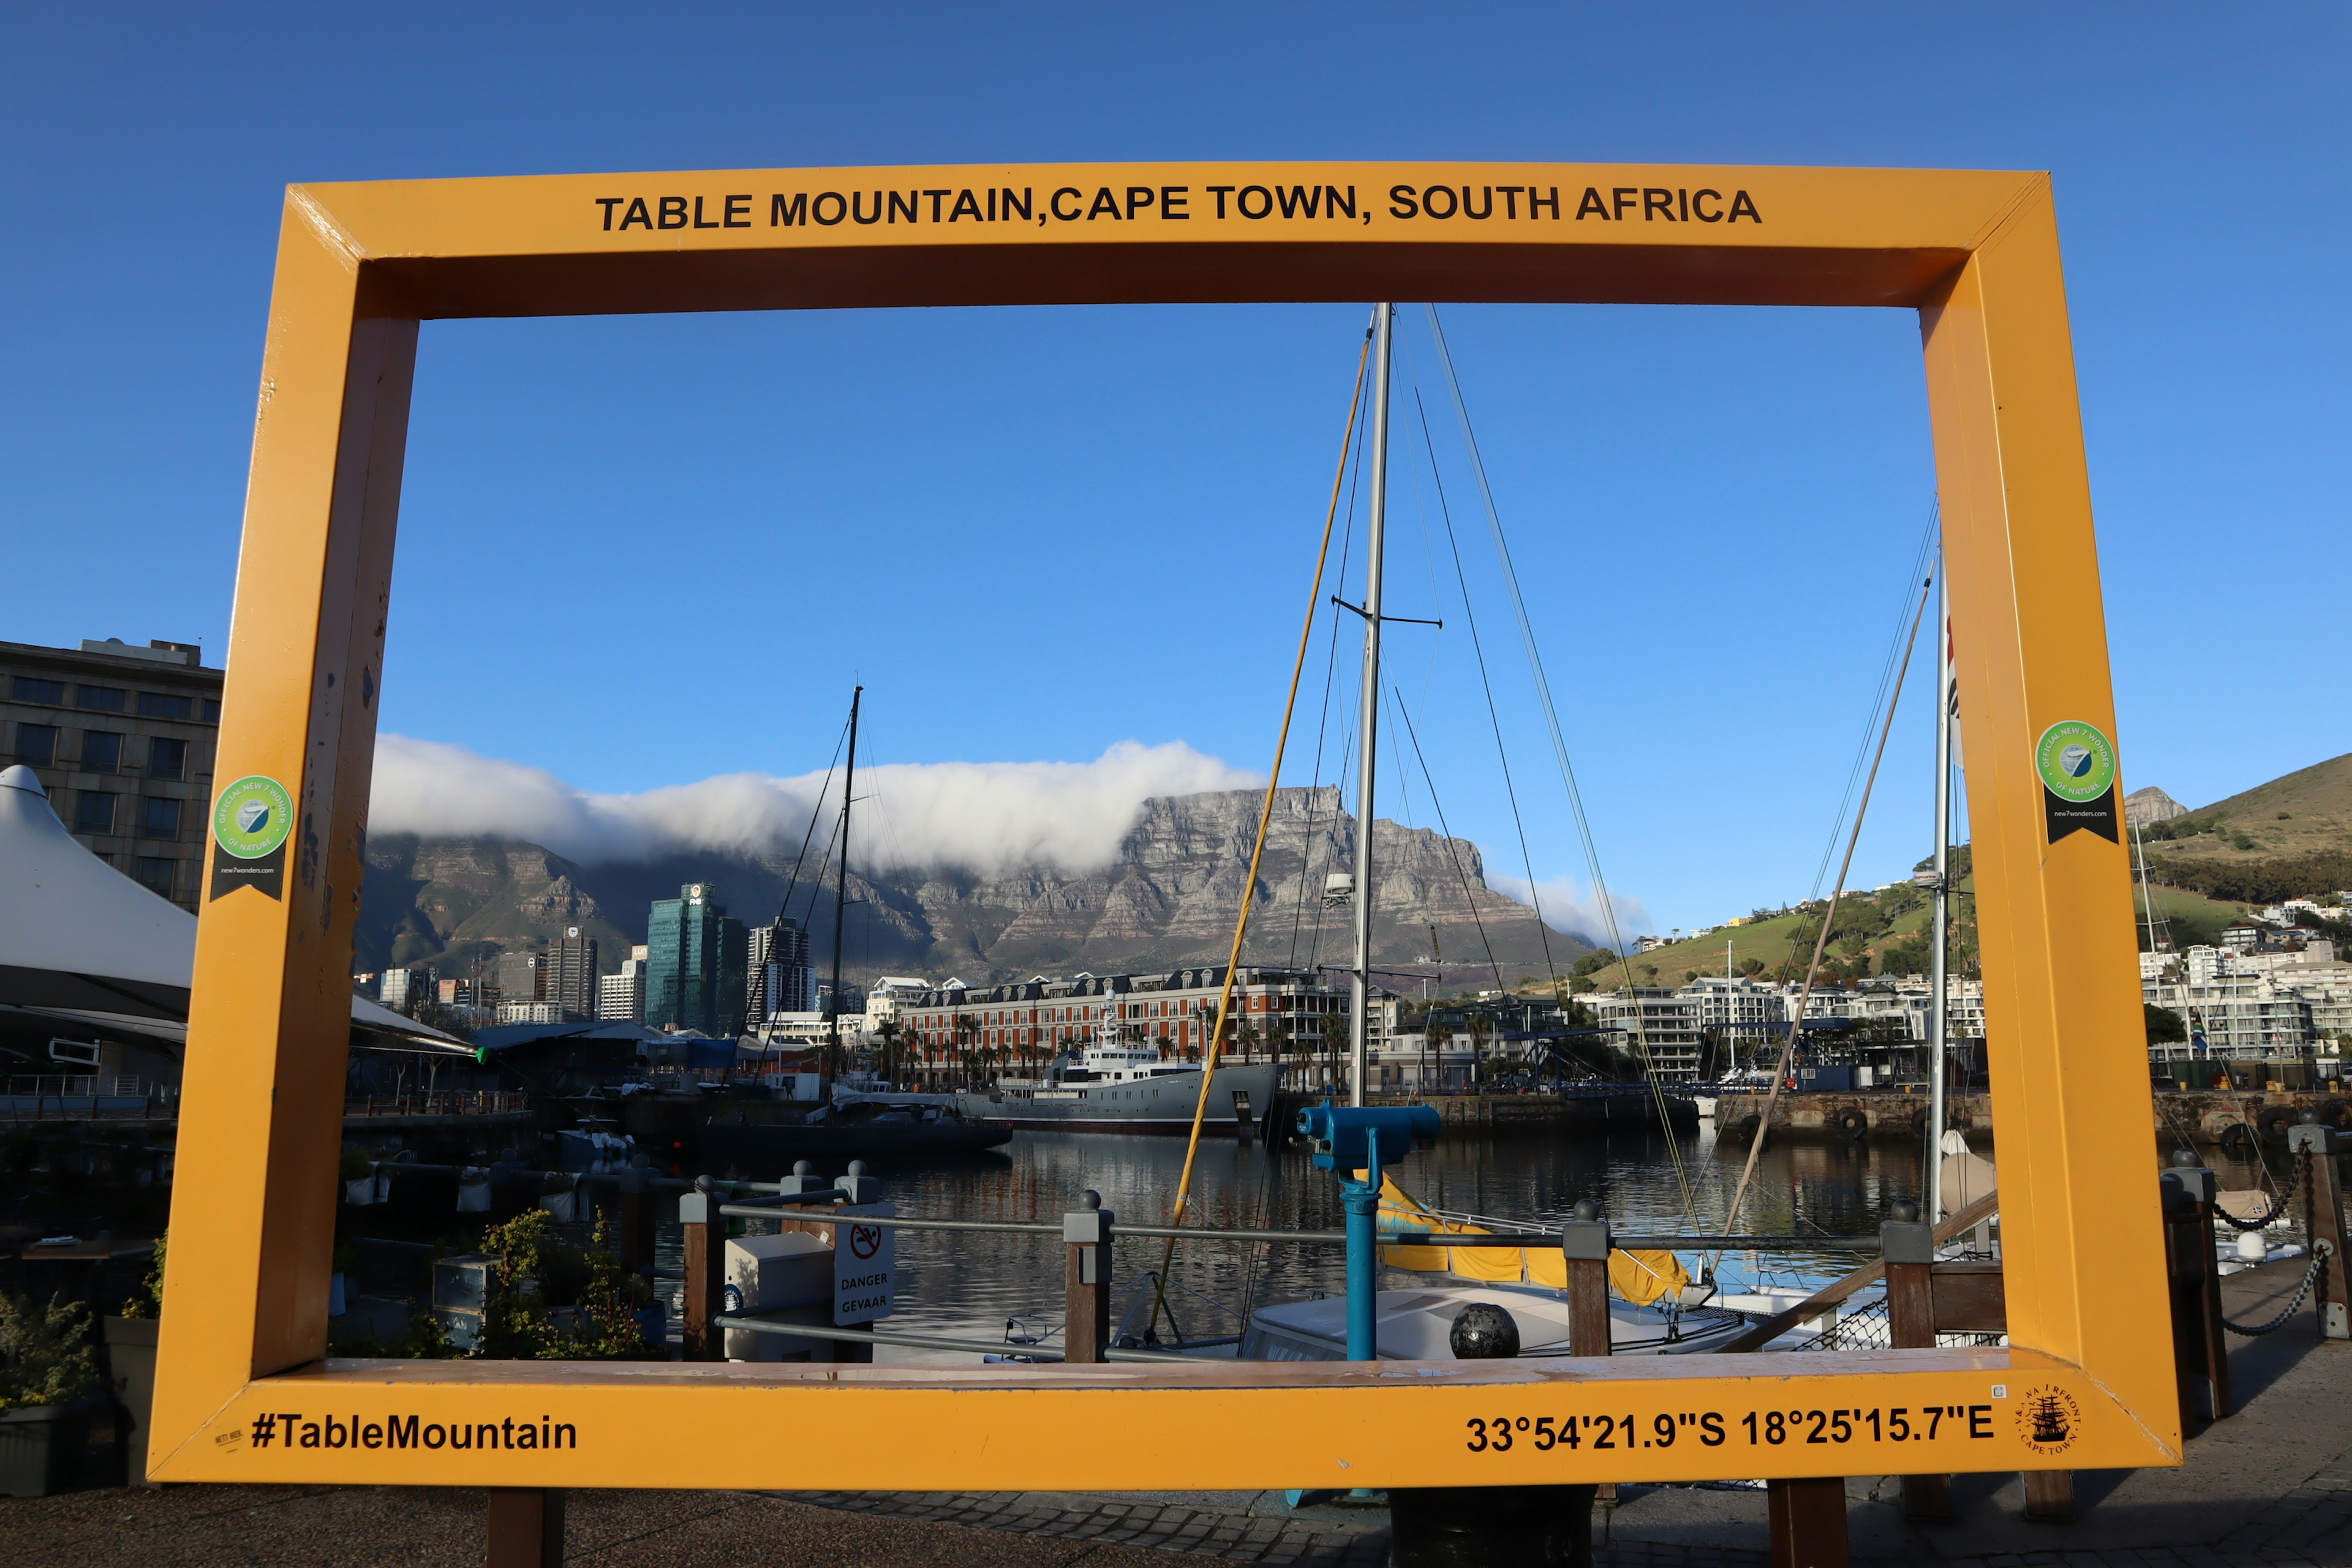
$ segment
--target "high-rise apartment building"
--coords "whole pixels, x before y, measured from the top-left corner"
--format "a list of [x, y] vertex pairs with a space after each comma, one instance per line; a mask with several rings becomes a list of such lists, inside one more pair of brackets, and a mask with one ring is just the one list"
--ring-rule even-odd
[[119, 870], [192, 912], [199, 910], [224, 671], [202, 666], [196, 646], [157, 641], [141, 648], [111, 639], [84, 639], [78, 650], [0, 642], [0, 767], [17, 763], [33, 768], [62, 821], [80, 843]]
[[542, 999], [555, 1005], [567, 1018], [586, 1019], [598, 1016], [599, 945], [595, 938], [584, 936], [580, 927], [568, 928], [564, 936], [551, 942], [547, 956], [547, 972]]
[[708, 883], [683, 886], [679, 899], [656, 901], [651, 905], [644, 1023], [651, 1026], [692, 1029], [720, 1038], [740, 1035], [744, 1028], [747, 995], [748, 938], [744, 924], [728, 916]]
[[429, 1000], [435, 978], [434, 972], [428, 968], [392, 968], [383, 972], [380, 981], [380, 999], [383, 1005], [394, 1011], [405, 1012], [412, 1003]]
[[808, 933], [793, 920], [781, 916], [773, 924], [749, 931], [747, 1019], [755, 1026], [780, 1013], [814, 1011], [815, 996]]
[[599, 978], [597, 1018], [607, 1021], [643, 1022], [645, 1015], [646, 984], [649, 948], [641, 944], [631, 949], [631, 956], [623, 962], [617, 973]]

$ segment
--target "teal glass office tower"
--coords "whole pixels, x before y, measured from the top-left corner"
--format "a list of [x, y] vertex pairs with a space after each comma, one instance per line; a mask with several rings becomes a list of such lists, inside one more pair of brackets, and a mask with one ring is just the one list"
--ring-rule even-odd
[[709, 883], [682, 886], [679, 899], [653, 901], [649, 917], [644, 1020], [649, 1026], [693, 1029], [716, 1037], [733, 1037], [745, 1027], [748, 940], [745, 925], [727, 915]]

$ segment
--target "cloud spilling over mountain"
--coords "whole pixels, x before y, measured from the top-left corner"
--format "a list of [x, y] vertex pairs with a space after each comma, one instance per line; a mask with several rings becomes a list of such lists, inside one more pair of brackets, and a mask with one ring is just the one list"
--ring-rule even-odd
[[[1582, 932], [1596, 942], [1608, 943], [1611, 931], [1601, 900], [1592, 889], [1566, 874], [1532, 885], [1526, 879], [1487, 867], [1485, 879], [1487, 886], [1517, 902], [1538, 910], [1546, 924], [1555, 930]], [[1652, 930], [1649, 913], [1640, 899], [1613, 894], [1607, 903], [1616, 916], [1616, 928], [1623, 941], [1630, 942], [1634, 935]]]
[[[629, 795], [584, 792], [543, 769], [487, 757], [455, 745], [387, 733], [377, 743], [371, 816], [372, 832], [440, 837], [487, 836], [529, 841], [583, 864], [646, 860], [698, 850], [753, 856], [798, 847], [824, 793], [837, 810], [839, 780], [826, 792], [821, 772], [790, 778], [740, 773]], [[992, 876], [1025, 866], [1086, 873], [1111, 864], [1148, 799], [1252, 786], [1252, 775], [1179, 742], [1149, 746], [1131, 741], [1114, 745], [1092, 762], [888, 763], [858, 772], [859, 813], [870, 815], [857, 835], [857, 863], [880, 870], [944, 866]], [[827, 825], [820, 822], [812, 860], [821, 852]]]

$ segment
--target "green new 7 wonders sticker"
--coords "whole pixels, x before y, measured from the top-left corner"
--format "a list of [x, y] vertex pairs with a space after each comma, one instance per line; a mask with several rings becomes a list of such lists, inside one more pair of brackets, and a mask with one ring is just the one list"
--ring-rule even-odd
[[2037, 771], [2047, 790], [2063, 800], [2079, 804], [2095, 801], [2113, 786], [2116, 773], [2115, 752], [2111, 742], [2095, 726], [2081, 721], [2065, 721], [2053, 725], [2042, 733], [2035, 752]]
[[269, 855], [283, 846], [290, 831], [292, 810], [290, 795], [283, 785], [268, 776], [250, 775], [233, 782], [222, 793], [215, 807], [213, 825], [214, 837], [223, 852], [238, 859], [254, 860]]

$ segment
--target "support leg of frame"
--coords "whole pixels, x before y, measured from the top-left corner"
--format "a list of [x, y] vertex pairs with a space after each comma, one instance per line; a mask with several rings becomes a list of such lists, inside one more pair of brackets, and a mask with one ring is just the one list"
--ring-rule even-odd
[[2023, 1471], [2022, 1476], [2026, 1519], [2042, 1522], [2062, 1523], [2074, 1521], [2076, 1516], [2074, 1473], [2070, 1470]]
[[564, 1555], [564, 1493], [562, 1489], [496, 1489], [488, 1492], [487, 1514], [487, 1568], [561, 1568]]
[[1771, 1568], [1848, 1568], [1849, 1555], [1845, 1486], [1843, 1477], [1768, 1481]]

